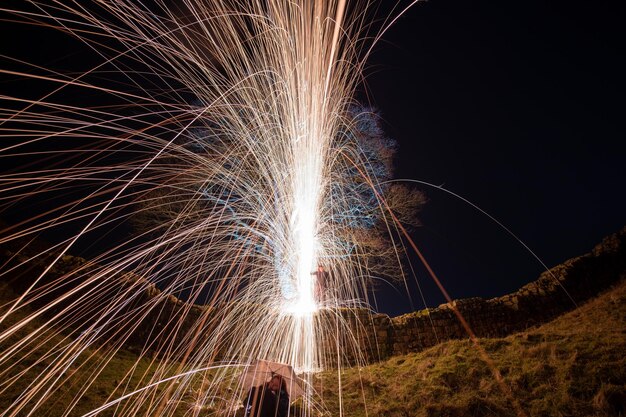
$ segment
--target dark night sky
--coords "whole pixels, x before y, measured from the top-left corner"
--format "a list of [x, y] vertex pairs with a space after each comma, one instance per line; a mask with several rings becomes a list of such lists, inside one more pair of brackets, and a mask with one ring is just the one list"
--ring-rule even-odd
[[[368, 79], [370, 101], [380, 110], [386, 122], [386, 132], [400, 143], [396, 178], [411, 178], [436, 184], [458, 193], [491, 214], [517, 235], [550, 267], [572, 257], [586, 253], [605, 236], [626, 225], [624, 115], [626, 60], [623, 32], [626, 6], [620, 2], [525, 1], [515, 2], [432, 0], [414, 6], [387, 34], [371, 58]], [[466, 204], [434, 188], [420, 187], [431, 200], [421, 215], [423, 226], [412, 235], [453, 298], [476, 296], [491, 297], [510, 292], [535, 279], [543, 268], [522, 246], [491, 221]], [[395, 315], [412, 309], [405, 292], [386, 289], [380, 292], [378, 309]], [[435, 306], [445, 300], [420, 268], [416, 272], [429, 306]], [[424, 307], [414, 283], [410, 286], [415, 308]]]
[[[477, 1], [431, 0], [416, 5], [393, 26], [374, 50], [367, 72], [369, 101], [383, 113], [386, 132], [400, 143], [396, 178], [409, 178], [441, 185], [480, 206], [520, 237], [549, 267], [588, 251], [605, 236], [626, 225], [626, 200], [624, 196], [624, 111], [626, 59], [622, 33], [626, 15], [623, 1], [572, 2], [568, 1]], [[476, 296], [491, 297], [510, 292], [535, 279], [543, 268], [523, 247], [494, 223], [468, 205], [437, 189], [420, 186], [430, 200], [420, 216], [423, 226], [412, 235], [453, 298]], [[22, 45], [34, 42], [9, 32], [15, 28], [3, 23], [2, 48], [5, 54], [42, 62], [62, 58], [53, 44], [58, 37], [40, 36], [36, 48], [26, 51]], [[409, 276], [411, 304], [405, 290], [385, 285], [377, 292], [378, 310], [394, 315], [424, 306], [414, 279]], [[445, 300], [416, 261], [417, 277], [429, 308]], [[395, 2], [383, 0], [384, 8]]]

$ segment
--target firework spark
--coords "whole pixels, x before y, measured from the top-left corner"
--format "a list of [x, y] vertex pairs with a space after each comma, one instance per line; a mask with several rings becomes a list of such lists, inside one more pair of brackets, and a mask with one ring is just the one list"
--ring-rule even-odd
[[[60, 403], [61, 415], [95, 415], [113, 410], [115, 415], [177, 415], [190, 389], [198, 393], [189, 412], [194, 416], [211, 403], [231, 414], [243, 390], [237, 368], [258, 358], [287, 363], [308, 374], [331, 363], [341, 367], [344, 352], [352, 349], [357, 360], [360, 356], [355, 337], [346, 336], [338, 308], [367, 306], [365, 257], [354, 234], [355, 200], [365, 184], [376, 189], [378, 183], [354, 134], [353, 97], [366, 56], [362, 35], [371, 5], [330, 2], [237, 1], [183, 2], [175, 9], [163, 3], [97, 2], [88, 5], [30, 2], [27, 10], [2, 9], [9, 19], [62, 31], [85, 45], [98, 62], [74, 75], [10, 60], [1, 74], [40, 83], [47, 92], [35, 99], [5, 94], [0, 112], [1, 133], [5, 143], [0, 156], [14, 170], [0, 177], [0, 203], [5, 210], [37, 204], [20, 223], [0, 236], [0, 243], [19, 247], [2, 272], [7, 276], [29, 265], [41, 265], [40, 271], [15, 300], [2, 307], [1, 393], [21, 390], [0, 416], [36, 415], [41, 408]], [[140, 360], [129, 367], [99, 406], [83, 410], [90, 387], [116, 363], [119, 349], [131, 342], [139, 346]], [[68, 266], [70, 252], [97, 239], [102, 248], [91, 260]], [[35, 250], [31, 242], [37, 235], [76, 229], [49, 248]], [[106, 244], [107, 233], [128, 221], [141, 231], [113, 244]], [[319, 406], [308, 388], [304, 401], [306, 413]], [[322, 263], [330, 270], [323, 282], [313, 272]], [[384, 209], [375, 190], [370, 196], [377, 210]], [[83, 381], [72, 377], [77, 373], [89, 376]], [[170, 301], [173, 294], [187, 301]]]

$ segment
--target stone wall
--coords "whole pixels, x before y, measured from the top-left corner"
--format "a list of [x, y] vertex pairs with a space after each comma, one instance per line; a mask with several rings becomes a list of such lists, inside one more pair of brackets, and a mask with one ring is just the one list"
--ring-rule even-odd
[[352, 314], [359, 323], [359, 342], [368, 361], [382, 360], [394, 355], [420, 351], [446, 340], [469, 338], [468, 334], [455, 314], [455, 310], [461, 314], [477, 337], [502, 337], [548, 321], [565, 312], [574, 309], [576, 305], [595, 296], [626, 277], [626, 228], [619, 232], [606, 238], [588, 254], [571, 259], [545, 272], [535, 281], [524, 286], [514, 293], [491, 299], [474, 298], [462, 299], [435, 308], [422, 310], [392, 318], [385, 315], [369, 315], [362, 311], [345, 312], [344, 316]]
[[[324, 365], [365, 363], [385, 359], [395, 355], [420, 351], [446, 340], [467, 338], [468, 334], [461, 325], [455, 312], [461, 313], [477, 337], [501, 337], [548, 321], [603, 291], [626, 276], [626, 228], [606, 238], [588, 254], [571, 259], [541, 274], [539, 279], [524, 286], [514, 293], [491, 299], [473, 298], [457, 300], [451, 303], [393, 318], [380, 314], [373, 314], [366, 310], [345, 310], [322, 313], [317, 317], [318, 326], [325, 329], [317, 333], [326, 335], [321, 344]], [[161, 298], [158, 305], [142, 320], [145, 325], [138, 324], [134, 332], [125, 342], [129, 350], [142, 345], [149, 333], [168, 334], [167, 323], [177, 323], [176, 317], [185, 317], [177, 332], [182, 337], [192, 331], [203, 316], [212, 313], [205, 307], [190, 305], [170, 296]], [[32, 254], [24, 253], [22, 245], [0, 248], [0, 260], [4, 271], [17, 268], [3, 277], [17, 293], [22, 292], [53, 258], [56, 254], [38, 248], [44, 255], [31, 260]], [[133, 303], [128, 308], [145, 304], [161, 292], [154, 285], [132, 274], [120, 272], [118, 282], [102, 293], [103, 300], [111, 293], [133, 288]], [[100, 267], [83, 259], [67, 255], [63, 257], [40, 284], [51, 284], [58, 278], [79, 276], [75, 285], [96, 273]], [[52, 291], [38, 302], [43, 305], [59, 295]], [[338, 359], [337, 345], [343, 346]], [[64, 285], [59, 286], [58, 291], [64, 291]], [[59, 305], [52, 314], [64, 307]], [[74, 298], [81, 297], [79, 292]]]

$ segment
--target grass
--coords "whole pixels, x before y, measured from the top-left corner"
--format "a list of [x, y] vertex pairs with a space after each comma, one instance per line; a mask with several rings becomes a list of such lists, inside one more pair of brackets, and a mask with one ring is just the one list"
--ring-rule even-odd
[[[547, 324], [505, 338], [493, 339], [480, 339], [480, 343], [504, 378], [505, 385], [511, 390], [509, 396], [496, 381], [490, 368], [481, 360], [477, 350], [470, 341], [449, 341], [419, 353], [405, 355], [359, 369], [347, 369], [342, 372], [342, 407], [346, 416], [518, 416], [513, 403], [517, 402], [525, 414], [531, 416], [626, 416], [626, 281], [577, 309]], [[330, 415], [339, 415], [337, 372], [327, 372], [317, 378], [317, 387], [321, 392]]]
[[[75, 366], [70, 367], [61, 373], [57, 389], [37, 412], [38, 416], [48, 415], [53, 416], [60, 415], [72, 404], [73, 410], [70, 415], [80, 416], [102, 405], [116, 389], [127, 373], [133, 370], [129, 386], [137, 386], [141, 384], [141, 375], [152, 372], [156, 365], [148, 358], [140, 358], [136, 355], [124, 350], [118, 351], [115, 355], [111, 355], [108, 346], [85, 349], [74, 362]], [[52, 364], [52, 360], [45, 355], [52, 350], [60, 351], [69, 344], [65, 336], [51, 331], [50, 337], [31, 350], [23, 350], [13, 357], [10, 369], [0, 367], [0, 411], [6, 410], [30, 384], [36, 382], [39, 374]], [[28, 325], [0, 346], [0, 353], [40, 325], [37, 320]], [[30, 311], [26, 309], [10, 316], [0, 327], [0, 332], [26, 316]], [[5, 283], [0, 283], [0, 306], [16, 296]], [[112, 415], [112, 412], [103, 412], [103, 416]], [[96, 379], [91, 377], [95, 372], [99, 373]], [[30, 401], [27, 409], [33, 406], [34, 401]], [[21, 375], [13, 381], [8, 378]], [[84, 392], [76, 401], [78, 392]], [[103, 360], [108, 361], [102, 368]], [[112, 395], [113, 399], [122, 394]], [[20, 415], [26, 415], [23, 411]]]
[[[508, 395], [496, 381], [491, 369], [481, 359], [475, 347], [469, 340], [448, 341], [422, 352], [400, 356], [362, 368], [342, 369], [340, 390], [336, 370], [315, 375], [315, 386], [325, 415], [338, 416], [341, 399], [343, 415], [352, 417], [379, 416], [516, 416], [514, 400], [528, 416], [624, 416], [626, 404], [626, 280], [609, 291], [549, 323], [505, 338], [480, 339], [480, 343], [504, 378], [504, 382], [512, 394]], [[137, 367], [130, 384], [140, 384], [139, 375], [152, 370], [154, 365], [146, 358], [140, 359], [133, 353], [121, 349], [87, 389], [71, 414], [79, 416], [101, 405], [133, 366]], [[78, 392], [90, 378], [91, 366], [107, 351], [87, 349], [76, 364], [85, 359], [84, 365], [68, 369], [67, 381], [40, 410], [37, 415], [61, 415]], [[56, 335], [36, 351], [21, 356], [17, 369], [26, 371], [25, 376], [0, 393], [0, 410], [5, 410], [49, 360], [37, 360], [55, 344], [63, 342], [61, 335]], [[12, 296], [8, 288], [0, 283], [0, 305]], [[206, 408], [201, 415], [217, 415], [221, 410]], [[7, 386], [5, 374], [0, 390]], [[182, 407], [176, 415], [183, 415], [186, 410]], [[93, 360], [85, 360], [93, 354]]]

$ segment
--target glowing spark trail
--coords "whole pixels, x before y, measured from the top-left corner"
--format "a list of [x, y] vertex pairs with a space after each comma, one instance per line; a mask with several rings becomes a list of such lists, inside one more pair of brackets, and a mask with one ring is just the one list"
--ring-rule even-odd
[[[0, 209], [16, 220], [0, 237], [10, 256], [0, 273], [4, 279], [19, 275], [25, 286], [0, 308], [0, 398], [18, 392], [0, 413], [4, 417], [39, 415], [44, 410], [58, 410], [58, 415], [96, 415], [105, 410], [114, 415], [195, 415], [213, 403], [225, 415], [234, 413], [247, 387], [243, 387], [237, 368], [258, 359], [287, 363], [307, 376], [302, 408], [306, 416], [320, 406], [310, 390], [312, 372], [330, 365], [341, 367], [346, 356], [362, 361], [358, 345], [338, 309], [367, 306], [368, 249], [361, 244], [359, 234], [381, 216], [380, 190], [371, 193], [366, 187], [377, 187], [376, 164], [357, 139], [361, 114], [355, 114], [354, 92], [365, 61], [363, 34], [372, 7], [369, 2], [349, 4], [345, 1], [183, 1], [175, 8], [160, 0], [146, 3], [121, 0], [101, 2], [26, 2], [21, 10], [2, 7], [3, 19], [61, 31], [81, 43], [91, 66], [76, 63], [78, 75], [6, 57], [0, 76], [35, 83], [40, 99], [18, 94], [3, 94], [0, 110], [0, 163], [9, 168], [0, 177]], [[126, 373], [94, 404], [92, 392], [102, 389], [98, 381], [116, 366]], [[136, 346], [140, 360], [125, 365], [118, 352], [125, 346]], [[180, 409], [190, 391], [198, 393], [190, 411]], [[54, 237], [52, 247], [39, 247], [37, 237]], [[66, 255], [84, 250], [91, 255], [88, 261]], [[323, 264], [327, 275], [314, 273]]]

